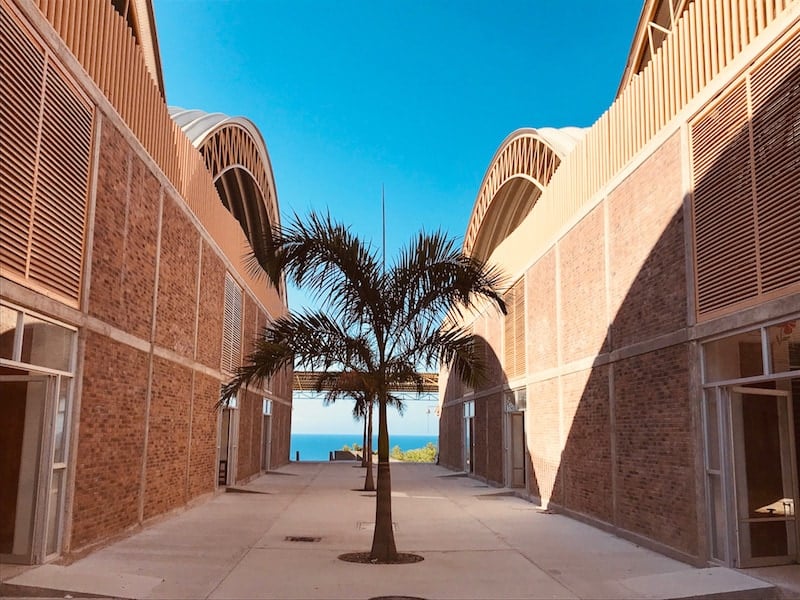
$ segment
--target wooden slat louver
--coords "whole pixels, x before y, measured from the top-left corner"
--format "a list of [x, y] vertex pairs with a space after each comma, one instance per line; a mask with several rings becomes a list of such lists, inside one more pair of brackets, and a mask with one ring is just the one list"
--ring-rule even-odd
[[710, 318], [800, 289], [800, 36], [788, 36], [788, 42], [727, 92], [718, 103], [691, 125], [692, 166], [694, 183], [694, 216], [698, 312], [699, 319]]
[[507, 309], [507, 313], [504, 319], [504, 368], [506, 375], [509, 379], [525, 374], [525, 309], [524, 278], [516, 282], [505, 295], [504, 299]]
[[229, 274], [226, 274], [225, 289], [225, 298], [221, 368], [224, 373], [232, 374], [240, 366], [242, 358], [242, 290]]
[[795, 38], [753, 73], [751, 79], [752, 107], [753, 116], [752, 120], [758, 223], [762, 292], [767, 293], [792, 285], [800, 284], [800, 36]]
[[702, 314], [757, 296], [758, 290], [752, 172], [745, 83], [741, 82], [728, 93], [715, 107], [691, 127], [691, 142], [694, 182], [694, 219], [697, 271], [698, 312]]
[[0, 80], [2, 100], [0, 104], [0, 229], [4, 241], [0, 246], [0, 267], [25, 277], [32, 215], [32, 207], [44, 67], [43, 52], [25, 37], [6, 11], [0, 11]]
[[80, 101], [70, 86], [52, 65], [46, 77], [38, 176], [35, 195], [35, 204], [29, 273], [30, 278], [70, 298], [78, 299], [80, 288], [91, 139], [92, 119], [90, 109]]
[[0, 260], [4, 270], [40, 288], [53, 292], [77, 305], [81, 283], [92, 122], [92, 110], [43, 52], [25, 33], [9, 12], [3, 9], [0, 13], [2, 32], [0, 59], [2, 71], [2, 132], [0, 139], [0, 163], [2, 170], [0, 181], [0, 224], [4, 237], [0, 250]]
[[525, 324], [525, 296], [524, 279], [522, 279], [513, 286], [516, 288], [514, 300], [515, 301], [514, 314], [515, 348], [515, 373], [520, 376], [525, 374], [526, 370], [526, 347]]

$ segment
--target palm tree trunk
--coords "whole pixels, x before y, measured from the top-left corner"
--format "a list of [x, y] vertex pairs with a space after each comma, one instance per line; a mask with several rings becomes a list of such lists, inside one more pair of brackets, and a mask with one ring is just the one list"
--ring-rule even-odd
[[366, 419], [367, 428], [367, 434], [365, 447], [366, 459], [366, 470], [364, 487], [364, 491], [375, 491], [375, 485], [372, 467], [373, 463], [372, 443], [373, 401], [370, 400], [368, 407]]
[[364, 414], [363, 442], [362, 447], [362, 453], [361, 466], [363, 467], [367, 466], [367, 449], [368, 451], [367, 442], [367, 424], [368, 426], [367, 418], [367, 414]]
[[387, 400], [384, 392], [378, 397], [379, 407], [378, 462], [376, 510], [375, 526], [370, 558], [379, 562], [394, 562], [398, 559], [394, 536], [392, 519], [391, 496], [391, 482], [389, 458], [389, 442], [387, 418]]

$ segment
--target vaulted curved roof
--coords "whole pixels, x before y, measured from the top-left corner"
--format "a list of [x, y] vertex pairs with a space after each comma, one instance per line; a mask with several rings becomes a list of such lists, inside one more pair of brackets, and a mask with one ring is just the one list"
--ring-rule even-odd
[[189, 110], [178, 107], [169, 107], [170, 115], [200, 152], [213, 179], [221, 200], [226, 207], [240, 223], [255, 252], [261, 250], [265, 234], [280, 224], [277, 195], [271, 163], [263, 137], [253, 122], [243, 117], [231, 117], [221, 113], [209, 113], [199, 110]]
[[477, 195], [465, 236], [464, 252], [486, 260], [497, 246], [518, 226], [533, 207], [564, 157], [570, 152], [585, 133], [584, 129], [571, 127], [557, 129], [551, 128], [525, 128], [514, 131], [500, 145], [487, 169]]

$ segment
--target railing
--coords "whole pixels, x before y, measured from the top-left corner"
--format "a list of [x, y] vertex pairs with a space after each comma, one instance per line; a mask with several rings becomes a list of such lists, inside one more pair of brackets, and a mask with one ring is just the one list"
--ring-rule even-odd
[[223, 205], [216, 191], [211, 174], [206, 168], [202, 157], [182, 131], [170, 118], [166, 104], [148, 71], [142, 50], [136, 43], [125, 20], [114, 8], [110, 0], [38, 0], [37, 6], [117, 111], [120, 116], [173, 185], [256, 297], [274, 312], [275, 303], [266, 284], [249, 275], [242, 258], [249, 251], [249, 244], [239, 224]]

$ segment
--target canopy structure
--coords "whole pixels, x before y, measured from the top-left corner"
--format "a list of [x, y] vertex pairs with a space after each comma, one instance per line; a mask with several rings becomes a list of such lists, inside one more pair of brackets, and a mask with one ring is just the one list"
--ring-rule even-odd
[[547, 128], [534, 129], [524, 128], [513, 132], [503, 141], [489, 165], [477, 195], [465, 237], [464, 252], [484, 260], [488, 259], [492, 252], [522, 221], [531, 210], [563, 159], [583, 136], [586, 130], [573, 127], [559, 129]]
[[189, 110], [178, 107], [169, 107], [170, 115], [200, 152], [212, 177], [223, 204], [239, 222], [253, 249], [259, 251], [266, 232], [280, 224], [276, 190], [272, 168], [264, 139], [255, 124], [245, 117], [230, 117], [221, 113], [208, 113], [198, 110]]
[[[293, 388], [296, 391], [316, 391], [320, 373], [308, 371], [294, 371]], [[438, 392], [438, 373], [419, 373], [423, 380], [422, 393], [431, 393]], [[402, 384], [394, 385], [389, 392], [417, 392], [418, 390], [416, 382], [409, 381]], [[328, 388], [323, 387], [323, 391]]]

